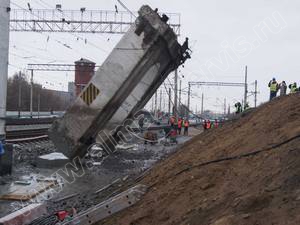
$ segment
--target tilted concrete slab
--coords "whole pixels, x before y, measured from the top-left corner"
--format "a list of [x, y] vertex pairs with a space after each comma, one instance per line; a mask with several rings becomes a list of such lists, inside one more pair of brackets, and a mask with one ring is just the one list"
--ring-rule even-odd
[[123, 37], [82, 92], [73, 105], [68, 109], [63, 118], [55, 121], [49, 132], [49, 136], [60, 151], [71, 159], [77, 156], [83, 157], [86, 153], [88, 148], [97, 139], [108, 148], [116, 145], [116, 141], [111, 137], [115, 136], [117, 131], [121, 131], [125, 120], [125, 124], [129, 124], [131, 119], [148, 101], [170, 72], [177, 68], [181, 64], [182, 52], [175, 33], [165, 22], [161, 20], [160, 16], [148, 6], [143, 6], [139, 12], [139, 16], [135, 23]]

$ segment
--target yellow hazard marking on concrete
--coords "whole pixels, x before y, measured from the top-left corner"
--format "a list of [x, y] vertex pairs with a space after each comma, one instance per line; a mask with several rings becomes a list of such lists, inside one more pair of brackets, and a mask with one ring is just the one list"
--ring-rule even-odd
[[80, 96], [84, 102], [88, 105], [90, 105], [96, 98], [100, 93], [100, 90], [91, 83]]

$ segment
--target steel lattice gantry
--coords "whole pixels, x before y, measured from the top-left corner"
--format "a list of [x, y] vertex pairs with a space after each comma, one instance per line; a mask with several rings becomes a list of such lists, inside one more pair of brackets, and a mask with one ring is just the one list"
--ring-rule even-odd
[[199, 86], [223, 86], [240, 87], [245, 87], [245, 83], [239, 83], [223, 82], [189, 82], [188, 85], [191, 86], [196, 86], [194, 85]]
[[[54, 9], [34, 9], [31, 11], [23, 9], [11, 9], [10, 27], [10, 31], [19, 32], [55, 32], [90, 33], [117, 33], [121, 34], [127, 32], [131, 24], [135, 21], [137, 13], [132, 14], [128, 12], [122, 11], [117, 12], [113, 11], [93, 10], [87, 10], [83, 11], [77, 10], [64, 10], [62, 11]], [[165, 13], [170, 19], [169, 24], [178, 36], [180, 35], [180, 13]]]
[[236, 87], [244, 87], [245, 89], [245, 93], [247, 93], [247, 83], [242, 83], [224, 82], [194, 82], [190, 81], [192, 82], [188, 82], [188, 109], [190, 109], [190, 100], [191, 90], [191, 86], [219, 86]]
[[[76, 71], [74, 63], [73, 65], [71, 64], [28, 64], [27, 67], [28, 70], [41, 71]], [[101, 66], [95, 66], [95, 68], [99, 68]]]

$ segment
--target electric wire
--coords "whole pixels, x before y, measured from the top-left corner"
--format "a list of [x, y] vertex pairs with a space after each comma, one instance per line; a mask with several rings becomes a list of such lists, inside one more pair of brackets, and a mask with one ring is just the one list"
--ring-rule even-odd
[[[81, 40], [86, 42], [88, 44], [92, 46], [105, 53], [109, 53], [108, 51], [98, 46], [93, 43], [88, 41], [87, 38], [84, 38], [78, 35], [76, 35], [73, 33], [68, 33], [68, 34], [73, 36]], [[51, 9], [53, 9], [53, 7], [49, 4], [42, 0], [39, 1], [41, 2], [45, 5]], [[64, 14], [64, 10], [56, 10], [62, 14], [62, 16], [66, 16]], [[69, 17], [65, 17], [69, 20], [71, 19]], [[60, 19], [62, 19], [57, 16], [55, 17]], [[42, 6], [42, 5], [38, 3], [38, 4]], [[38, 1], [36, 0], [35, 0], [36, 2]]]
[[[77, 50], [72, 48], [72, 47], [55, 38], [52, 38], [54, 41], [61, 45], [65, 48], [75, 51], [77, 54], [82, 55], [84, 55], [88, 60], [90, 57], [85, 56], [85, 54], [83, 54]], [[29, 10], [11, 1], [11, 4], [17, 7], [26, 11], [27, 11]], [[33, 13], [35, 12], [31, 11], [30, 13], [35, 17], [39, 19], [41, 19], [40, 17]], [[38, 32], [38, 33], [47, 37], [49, 37], [49, 35], [46, 35], [46, 34], [42, 32]]]

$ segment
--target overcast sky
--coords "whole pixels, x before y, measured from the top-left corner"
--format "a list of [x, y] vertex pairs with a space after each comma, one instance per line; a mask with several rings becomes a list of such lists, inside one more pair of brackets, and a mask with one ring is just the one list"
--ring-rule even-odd
[[[244, 66], [248, 66], [249, 91], [254, 91], [253, 81], [258, 80], [259, 89], [258, 102], [267, 101], [269, 93], [267, 83], [272, 77], [276, 77], [279, 81], [285, 80], [289, 83], [296, 81], [300, 83], [300, 68], [299, 64], [300, 54], [300, 34], [299, 30], [300, 24], [300, 2], [296, 0], [253, 0], [249, 1], [239, 0], [212, 0], [208, 1], [190, 0], [186, 1], [178, 0], [122, 0], [130, 10], [137, 11], [142, 4], [148, 4], [162, 12], [181, 13], [181, 42], [186, 36], [190, 38], [190, 42], [193, 53], [192, 58], [180, 71], [183, 87], [186, 88], [188, 81], [209, 81], [244, 82]], [[10, 40], [10, 63], [9, 72], [11, 76], [19, 68], [26, 68], [27, 63], [72, 63], [82, 57], [95, 61], [99, 66], [120, 38], [120, 35], [81, 34], [75, 35], [88, 40], [87, 44], [70, 34], [63, 34], [11, 33]], [[243, 97], [243, 88], [235, 87], [193, 87], [192, 92], [195, 96], [191, 99], [193, 109], [200, 108], [201, 102], [199, 97], [204, 92], [205, 100], [205, 109], [211, 109], [221, 112], [223, 108], [224, 97], [231, 106], [237, 101], [241, 101]], [[116, 4], [122, 10], [124, 9], [114, 0], [45, 0], [50, 6], [46, 5], [40, 0], [11, 0], [16, 4], [25, 8], [30, 1], [32, 8], [54, 8], [57, 3], [62, 4], [63, 9], [78, 9], [82, 7], [95, 10], [114, 10]], [[67, 82], [74, 79], [73, 73], [52, 73], [54, 72], [36, 73], [34, 80], [49, 88], [67, 90]], [[68, 44], [72, 49], [65, 48], [58, 41]], [[252, 106], [254, 97], [249, 97], [249, 102]], [[186, 102], [186, 95], [183, 95], [182, 102]], [[12, 8], [18, 8], [13, 3]], [[169, 75], [171, 81], [174, 75]]]

